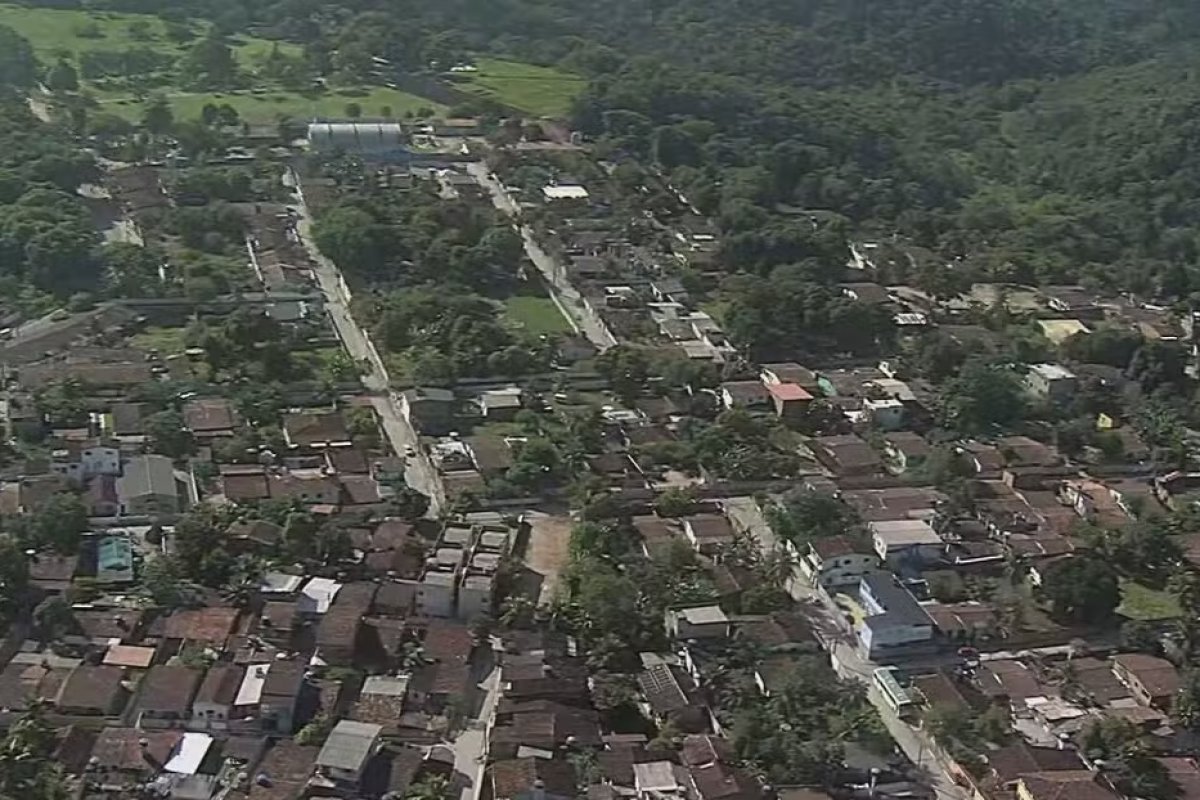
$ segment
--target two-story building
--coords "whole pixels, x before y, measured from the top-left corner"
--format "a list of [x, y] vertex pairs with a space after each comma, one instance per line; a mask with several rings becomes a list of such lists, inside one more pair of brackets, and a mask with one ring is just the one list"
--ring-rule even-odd
[[820, 586], [828, 590], [836, 590], [844, 587], [857, 585], [865, 575], [879, 568], [879, 558], [866, 547], [857, 545], [847, 537], [839, 535], [815, 540], [809, 543], [807, 551], [798, 562], [799, 571], [808, 586]]
[[860, 624], [857, 632], [861, 648], [868, 657], [874, 659], [897, 649], [922, 644], [932, 640], [934, 631], [933, 621], [913, 596], [891, 572], [875, 571], [864, 576], [859, 583], [859, 599], [867, 614]]

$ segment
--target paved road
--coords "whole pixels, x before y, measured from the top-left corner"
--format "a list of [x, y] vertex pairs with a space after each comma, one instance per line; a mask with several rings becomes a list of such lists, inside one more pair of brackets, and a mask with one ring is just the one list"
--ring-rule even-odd
[[[526, 253], [548, 284], [552, 297], [576, 330], [600, 350], [605, 350], [618, 344], [615, 339], [600, 319], [583, 302], [581, 295], [569, 281], [561, 265], [536, 242], [532, 229], [527, 226], [520, 226], [519, 231], [522, 237]], [[467, 170], [488, 192], [496, 208], [514, 218], [519, 218], [519, 206], [506, 191], [484, 162], [475, 162], [467, 165]]]
[[500, 696], [500, 669], [497, 665], [478, 687], [485, 692], [478, 717], [468, 724], [451, 745], [455, 756], [455, 771], [470, 779], [461, 791], [460, 800], [478, 800], [482, 790], [486, 765], [486, 727], [494, 715], [496, 705]]
[[406, 459], [406, 479], [409, 485], [430, 497], [429, 516], [437, 517], [445, 506], [445, 495], [438, 473], [420, 447], [418, 436], [401, 413], [399, 396], [391, 390], [386, 368], [366, 333], [350, 313], [350, 300], [340, 271], [332, 261], [321, 254], [311, 236], [311, 217], [298, 182], [293, 177], [290, 183], [295, 187], [299, 215], [297, 233], [313, 261], [316, 279], [325, 297], [327, 310], [343, 344], [354, 359], [368, 368], [362, 379], [364, 386], [373, 393], [372, 403], [381, 420], [383, 429], [395, 452], [402, 457], [409, 449], [417, 455]]
[[[826, 594], [810, 586], [800, 576], [790, 592], [805, 608], [817, 638], [829, 653], [837, 673], [844, 678], [868, 684], [868, 697], [898, 746], [913, 763], [926, 772], [929, 784], [940, 800], [967, 800], [967, 792], [956, 784], [935, 756], [924, 733], [900, 719], [874, 688], [872, 678], [875, 669], [881, 666], [863, 656], [857, 645], [857, 639], [842, 611]], [[728, 505], [731, 513], [747, 515], [742, 522], [753, 532], [764, 550], [774, 546], [774, 538], [765, 523], [755, 519], [744, 504]]]

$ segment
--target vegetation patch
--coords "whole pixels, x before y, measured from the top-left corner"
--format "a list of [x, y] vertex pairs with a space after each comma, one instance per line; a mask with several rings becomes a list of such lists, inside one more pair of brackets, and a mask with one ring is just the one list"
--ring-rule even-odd
[[472, 73], [459, 73], [457, 79], [460, 86], [468, 91], [535, 115], [550, 117], [563, 117], [569, 113], [574, 99], [585, 89], [586, 81], [581, 77], [555, 68], [499, 59], [480, 59], [476, 65], [477, 71]]

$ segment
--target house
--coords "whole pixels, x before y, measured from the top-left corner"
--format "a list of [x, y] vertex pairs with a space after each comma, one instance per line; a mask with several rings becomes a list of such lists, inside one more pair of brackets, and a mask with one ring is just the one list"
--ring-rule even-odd
[[634, 764], [634, 788], [638, 800], [668, 800], [672, 798], [684, 800], [688, 797], [687, 786], [687, 770], [669, 761], [661, 761], [647, 761]]
[[227, 500], [235, 502], [253, 502], [268, 499], [271, 495], [265, 467], [258, 465], [219, 465], [221, 493]]
[[589, 194], [586, 188], [580, 185], [572, 184], [545, 185], [542, 189], [543, 199], [547, 202], [560, 202], [581, 203], [587, 201]]
[[368, 763], [381, 746], [382, 729], [380, 725], [349, 720], [341, 720], [333, 727], [316, 757], [317, 772], [337, 782], [356, 786], [361, 779]]
[[287, 414], [283, 420], [284, 438], [290, 448], [322, 448], [342, 446], [350, 446], [352, 442], [345, 419], [340, 411], [326, 411], [324, 412], [307, 412]]
[[771, 404], [771, 396], [762, 382], [757, 380], [744, 380], [742, 381], [727, 381], [720, 384], [719, 391], [722, 403], [726, 409], [745, 408], [749, 409], [764, 408]]
[[62, 714], [81, 716], [113, 716], [119, 714], [126, 702], [127, 696], [124, 684], [124, 669], [114, 666], [80, 664], [73, 669], [63, 682], [54, 700], [55, 709]]
[[876, 571], [864, 575], [859, 585], [859, 599], [867, 614], [860, 624], [857, 632], [862, 649], [872, 659], [901, 647], [919, 645], [931, 641], [933, 637], [933, 621], [911, 594], [891, 572]]
[[66, 556], [43, 552], [31, 554], [28, 560], [28, 577], [31, 584], [48, 593], [64, 593], [70, 587], [78, 565], [78, 557], [73, 555]]
[[732, 524], [723, 514], [698, 514], [683, 518], [683, 531], [686, 537], [696, 551], [706, 555], [710, 555], [718, 551], [721, 547], [734, 543], [735, 534]]
[[489, 782], [492, 800], [574, 800], [578, 795], [576, 771], [571, 761], [564, 759], [551, 759], [531, 757], [495, 761], [488, 767], [485, 781]]
[[853, 282], [840, 284], [841, 289], [844, 296], [858, 302], [870, 305], [880, 305], [888, 303], [890, 299], [887, 289], [880, 284], [868, 282]]
[[1139, 653], [1130, 653], [1114, 656], [1112, 660], [1112, 672], [1130, 690], [1141, 705], [1167, 711], [1171, 709], [1173, 700], [1181, 685], [1180, 675], [1172, 663], [1163, 659]]
[[1045, 771], [1022, 774], [1018, 779], [1015, 793], [1017, 800], [1118, 800], [1121, 796], [1108, 785], [1102, 773], [1084, 769], [1073, 770]]
[[590, 708], [582, 708], [551, 700], [514, 701], [502, 699], [496, 707], [495, 720], [489, 739], [489, 756], [496, 760], [513, 757], [523, 748], [535, 748], [552, 752], [564, 747], [585, 748], [603, 748], [603, 741], [598, 712]]
[[799, 569], [809, 585], [832, 589], [859, 584], [863, 576], [877, 569], [879, 561], [876, 555], [867, 548], [858, 546], [846, 536], [838, 535], [810, 541], [808, 551], [799, 562]]
[[760, 369], [760, 377], [764, 384], [769, 385], [773, 384], [792, 383], [798, 385], [815, 397], [821, 394], [818, 376], [815, 372], [795, 362], [765, 363]]
[[430, 387], [416, 387], [400, 393], [401, 413], [413, 428], [422, 434], [431, 435], [445, 435], [453, 430], [454, 420], [455, 397], [453, 392], [446, 389]]
[[720, 763], [712, 763], [690, 768], [687, 772], [696, 800], [759, 800], [764, 794], [762, 787], [755, 779], [743, 771]]
[[945, 549], [945, 543], [928, 522], [918, 519], [874, 521], [866, 524], [871, 535], [873, 548], [880, 559], [894, 568], [904, 564], [927, 564], [939, 558]]
[[932, 452], [932, 449], [926, 440], [918, 434], [906, 431], [885, 433], [883, 437], [885, 457], [889, 471], [902, 474], [919, 467]]
[[861, 438], [853, 434], [820, 437], [811, 441], [810, 446], [816, 458], [838, 477], [868, 476], [879, 473], [882, 467], [881, 459], [874, 449]]
[[479, 473], [485, 476], [496, 476], [505, 472], [515, 464], [515, 457], [511, 448], [505, 440], [499, 436], [483, 435], [466, 437], [464, 443], [469, 452], [472, 462]]
[[115, 534], [101, 537], [96, 544], [97, 560], [95, 582], [102, 585], [124, 584], [133, 583], [134, 573], [132, 545], [127, 537]]
[[183, 407], [182, 414], [185, 426], [197, 439], [202, 440], [232, 436], [235, 428], [239, 425], [239, 420], [230, 400], [223, 398], [201, 398], [188, 401]]
[[294, 729], [297, 708], [306, 677], [306, 665], [299, 661], [277, 661], [270, 664], [261, 687], [259, 698], [259, 716], [261, 727], [264, 733], [277, 733], [290, 736]]
[[121, 515], [135, 516], [179, 513], [183, 506], [171, 459], [161, 455], [144, 455], [131, 458], [125, 466], [123, 475], [117, 481], [116, 487]]
[[221, 648], [233, 633], [239, 617], [239, 610], [232, 607], [215, 606], [203, 608], [176, 611], [163, 622], [162, 635], [165, 639], [196, 643]]
[[69, 441], [52, 451], [51, 471], [63, 476], [76, 486], [83, 485], [87, 480], [99, 476], [113, 477], [121, 474], [121, 454], [117, 448], [94, 441], [87, 443], [76, 441]]
[[104, 433], [120, 441], [139, 441], [145, 437], [145, 422], [149, 409], [149, 405], [145, 403], [135, 403], [121, 402], [113, 405], [106, 419], [107, 423], [104, 427]]
[[87, 487], [82, 496], [83, 501], [88, 510], [88, 515], [94, 517], [114, 517], [120, 514], [120, 501], [117, 491], [117, 478], [109, 475], [99, 475], [88, 482]]
[[1030, 366], [1024, 378], [1025, 389], [1035, 398], [1056, 403], [1070, 400], [1076, 391], [1078, 382], [1075, 374], [1062, 365], [1050, 363], [1037, 363]]
[[730, 620], [718, 604], [680, 609], [668, 609], [666, 613], [666, 626], [668, 634], [676, 640], [685, 640], [711, 638], [725, 639], [730, 635]]
[[181, 727], [190, 719], [191, 703], [201, 681], [202, 673], [198, 670], [185, 666], [167, 665], [159, 665], [151, 667], [138, 686], [138, 692], [130, 719], [138, 728], [168, 728]]
[[112, 775], [107, 781], [117, 785], [124, 782], [121, 775], [153, 777], [163, 770], [185, 735], [178, 731], [145, 731], [130, 727], [109, 727], [101, 730], [96, 737], [87, 766], [90, 775]]
[[235, 664], [216, 664], [209, 669], [192, 703], [188, 728], [203, 730], [225, 730], [232, 715], [235, 700], [245, 675], [245, 668]]
[[785, 421], [796, 421], [803, 417], [813, 399], [813, 395], [807, 390], [795, 383], [773, 383], [765, 385], [777, 416]]
[[297, 500], [306, 505], [338, 506], [341, 502], [342, 494], [342, 484], [332, 477], [319, 470], [294, 470], [282, 473], [268, 472], [267, 477], [269, 495], [272, 499]]
[[522, 408], [522, 393], [520, 387], [507, 387], [507, 388], [485, 391], [480, 394], [477, 400], [480, 410], [484, 418], [490, 421], [511, 421]]

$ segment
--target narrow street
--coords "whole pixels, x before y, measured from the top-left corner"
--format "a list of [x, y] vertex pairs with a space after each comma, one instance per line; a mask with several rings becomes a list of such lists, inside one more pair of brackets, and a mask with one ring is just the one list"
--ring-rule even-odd
[[[600, 319], [584, 304], [582, 296], [568, 280], [565, 269], [536, 242], [532, 229], [527, 226], [520, 226], [519, 231], [522, 237], [526, 253], [544, 278], [554, 300], [572, 323], [573, 327], [589, 340], [596, 348], [602, 351], [615, 346], [617, 342]], [[467, 164], [467, 170], [488, 192], [496, 208], [502, 212], [514, 218], [514, 223], [519, 217], [519, 207], [483, 161]]]
[[497, 665], [479, 685], [484, 694], [478, 715], [468, 723], [464, 730], [455, 738], [451, 746], [455, 757], [454, 771], [464, 778], [459, 800], [476, 800], [480, 797], [486, 766], [487, 724], [493, 717], [500, 695], [500, 669]]
[[[397, 456], [406, 459], [406, 478], [408, 485], [431, 498], [428, 516], [437, 517], [445, 507], [445, 496], [437, 471], [420, 447], [417, 434], [401, 413], [399, 395], [391, 390], [386, 368], [368, 335], [353, 317], [350, 308], [350, 300], [343, 277], [336, 265], [319, 251], [311, 235], [311, 218], [299, 182], [292, 173], [288, 173], [295, 193], [299, 215], [296, 231], [314, 264], [313, 272], [325, 297], [327, 310], [339, 336], [351, 357], [368, 368], [362, 376], [362, 383], [372, 395], [371, 401], [380, 419], [385, 434]], [[405, 457], [408, 450], [416, 454]]]

